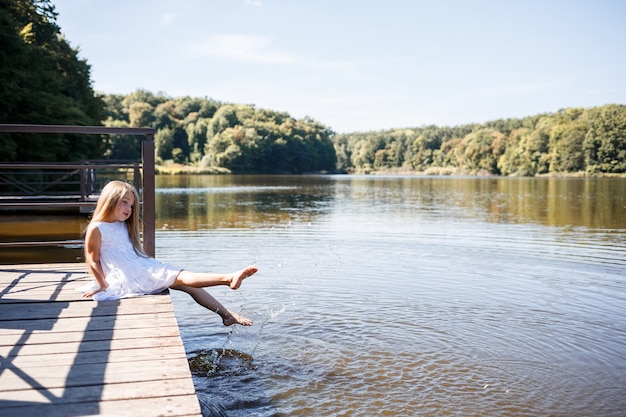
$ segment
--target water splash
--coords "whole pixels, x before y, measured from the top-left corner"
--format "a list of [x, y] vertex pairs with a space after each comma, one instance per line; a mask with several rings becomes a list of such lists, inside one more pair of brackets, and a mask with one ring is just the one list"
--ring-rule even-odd
[[286, 312], [287, 311], [287, 307], [286, 304], [283, 304], [280, 310], [276, 311], [273, 310], [275, 309], [271, 309], [270, 312], [269, 319], [273, 319]]
[[240, 375], [245, 372], [255, 369], [253, 362], [253, 357], [249, 354], [232, 349], [211, 349], [201, 351], [193, 356], [189, 357], [188, 360], [191, 372], [197, 376], [205, 376], [209, 377], [229, 375]]

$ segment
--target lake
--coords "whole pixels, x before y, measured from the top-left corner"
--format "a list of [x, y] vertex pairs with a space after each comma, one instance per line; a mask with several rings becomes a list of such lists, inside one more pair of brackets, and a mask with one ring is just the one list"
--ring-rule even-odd
[[172, 296], [198, 393], [207, 415], [250, 416], [489, 416], [622, 416], [626, 406], [626, 179], [503, 178], [392, 176], [158, 176], [156, 199], [156, 257], [189, 270], [231, 271], [255, 262], [261, 270], [237, 291], [219, 287], [209, 291], [231, 309], [255, 321], [252, 327], [223, 327], [218, 316], [199, 307], [187, 295], [173, 291]]

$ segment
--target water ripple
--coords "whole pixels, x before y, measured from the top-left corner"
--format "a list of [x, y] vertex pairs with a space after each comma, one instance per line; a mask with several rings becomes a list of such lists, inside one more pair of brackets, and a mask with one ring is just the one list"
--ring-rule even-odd
[[[436, 196], [403, 186], [372, 189], [344, 180], [333, 185], [334, 197], [321, 205], [300, 206], [297, 198], [279, 210], [289, 212], [288, 218], [269, 212], [253, 227], [222, 227], [192, 231], [158, 231], [158, 249], [172, 263], [183, 260], [187, 269], [227, 270], [229, 266], [255, 261], [261, 270], [237, 292], [211, 288], [218, 299], [256, 321], [251, 328], [223, 328], [216, 317], [200, 314], [192, 302], [176, 298], [175, 303], [186, 347], [191, 353], [233, 352], [222, 356], [222, 370], [196, 373], [194, 380], [199, 397], [231, 416], [360, 416], [383, 415], [457, 416], [478, 415], [516, 416], [621, 416], [626, 406], [626, 229], [581, 226], [560, 219], [556, 222], [522, 221], [520, 214], [510, 210], [511, 202], [500, 195], [491, 195], [486, 203], [460, 188]], [[374, 187], [391, 180], [374, 179]], [[320, 210], [307, 217], [302, 211]], [[266, 200], [261, 207], [273, 210]], [[525, 217], [535, 208], [529, 204]]]

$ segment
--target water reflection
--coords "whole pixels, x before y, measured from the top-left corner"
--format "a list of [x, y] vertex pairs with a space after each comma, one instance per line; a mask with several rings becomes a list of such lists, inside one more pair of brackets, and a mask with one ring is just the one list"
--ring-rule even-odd
[[315, 217], [329, 212], [344, 199], [365, 199], [369, 210], [377, 210], [377, 202], [397, 204], [399, 210], [432, 210], [442, 213], [464, 211], [470, 216], [482, 216], [486, 221], [503, 222], [535, 222], [543, 225], [617, 229], [626, 228], [626, 180], [621, 179], [503, 178], [483, 178], [352, 176], [242, 176], [234, 177], [212, 176], [170, 176], [157, 179], [157, 227], [167, 226], [172, 228], [194, 230], [206, 228], [250, 227], [287, 222], [304, 216], [309, 222]]
[[[26, 214], [4, 213], [0, 212], [0, 243], [39, 241], [43, 242], [70, 240], [81, 240], [83, 236], [83, 231], [87, 224], [86, 216], [80, 215], [33, 213]], [[62, 246], [28, 247], [0, 247], [0, 264], [13, 264], [47, 262], [79, 262], [83, 259], [81, 246], [77, 245], [66, 245]]]
[[[519, 223], [535, 223], [550, 226], [613, 230], [626, 229], [626, 179], [502, 178], [407, 177], [389, 176], [182, 176], [156, 176], [156, 228], [167, 230], [209, 230], [223, 228], [246, 228], [265, 227], [292, 222], [312, 222], [319, 218], [330, 214], [344, 203], [356, 200], [366, 203], [358, 209], [380, 214], [380, 221], [385, 221], [384, 215], [392, 216], [394, 211], [432, 218], [449, 216], [475, 218], [490, 222]], [[0, 242], [79, 239], [88, 220], [86, 216], [22, 215], [0, 213]], [[74, 248], [49, 247], [21, 249], [0, 248], [0, 263], [68, 261], [82, 260], [81, 251]]]
[[349, 176], [351, 177], [337, 177], [337, 185], [345, 182], [349, 184], [350, 198], [358, 198], [369, 199], [374, 206], [378, 200], [385, 201], [391, 196], [396, 204], [411, 204], [426, 210], [452, 211], [463, 210], [470, 216], [481, 216], [485, 221], [506, 222], [535, 222], [542, 225], [617, 229], [626, 227], [626, 180], [622, 179], [536, 178], [503, 178], [391, 177]]
[[225, 228], [242, 228], [261, 227], [284, 223], [297, 219], [301, 221], [309, 221], [326, 210], [333, 197], [333, 181], [326, 177], [249, 176], [234, 177], [232, 182], [226, 182], [222, 176], [176, 177], [159, 177], [157, 182], [156, 201], [156, 218], [157, 228], [191, 230]]

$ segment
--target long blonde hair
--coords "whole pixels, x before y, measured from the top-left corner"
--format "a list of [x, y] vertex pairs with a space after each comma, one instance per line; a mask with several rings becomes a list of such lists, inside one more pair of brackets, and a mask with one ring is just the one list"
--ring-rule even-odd
[[140, 236], [139, 199], [138, 191], [131, 185], [125, 182], [117, 180], [114, 180], [107, 183], [102, 190], [91, 219], [89, 223], [106, 221], [106, 219], [109, 219], [119, 203], [128, 191], [132, 192], [134, 196], [134, 203], [131, 216], [125, 221], [131, 242], [136, 253], [142, 256], [147, 256], [144, 251]]

